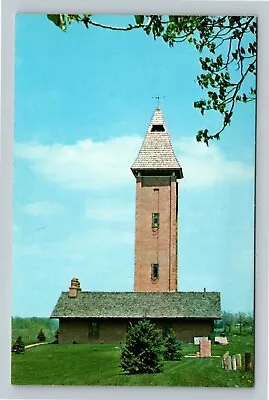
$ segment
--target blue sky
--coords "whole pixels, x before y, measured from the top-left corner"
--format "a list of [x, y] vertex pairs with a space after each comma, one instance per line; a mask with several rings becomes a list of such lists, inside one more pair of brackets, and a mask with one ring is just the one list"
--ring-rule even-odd
[[[133, 291], [135, 184], [130, 168], [137, 154], [156, 105], [154, 95], [164, 96], [161, 106], [176, 154], [183, 168], [184, 176], [179, 185], [179, 252], [178, 289], [183, 291], [208, 289], [222, 292], [222, 310], [249, 312], [253, 311], [253, 244], [255, 104], [238, 105], [231, 125], [225, 132], [220, 142], [207, 146], [194, 140], [197, 130], [205, 127], [217, 129], [220, 121], [213, 113], [204, 118], [193, 107], [193, 101], [204, 96], [195, 79], [200, 70], [197, 54], [188, 43], [170, 49], [166, 44], [147, 37], [143, 32], [112, 32], [94, 28], [88, 31], [80, 25], [71, 26], [67, 33], [60, 32], [44, 15], [18, 15], [16, 25], [14, 190], [13, 195], [13, 315], [28, 316], [49, 316], [61, 291], [67, 290], [73, 275], [80, 279], [82, 290], [99, 291]], [[101, 18], [119, 26], [127, 20], [115, 16]]]

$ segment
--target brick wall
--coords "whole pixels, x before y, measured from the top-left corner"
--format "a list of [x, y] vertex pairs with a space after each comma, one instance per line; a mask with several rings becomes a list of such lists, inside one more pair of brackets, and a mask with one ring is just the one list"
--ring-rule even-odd
[[172, 329], [173, 329], [175, 333], [177, 338], [185, 342], [192, 343], [193, 343], [193, 338], [197, 336], [209, 336], [212, 330], [214, 325], [213, 320], [192, 320], [182, 319], [184, 320], [174, 321], [172, 324]]
[[90, 331], [91, 319], [71, 319], [60, 319], [59, 324], [59, 344], [72, 344], [74, 340], [79, 344], [107, 342], [105, 343], [118, 343], [124, 339], [127, 331], [127, 326], [128, 322], [125, 320], [93, 320], [98, 323], [98, 330], [99, 332], [98, 337], [90, 337]]
[[89, 323], [90, 322], [86, 319], [78, 319], [74, 318], [76, 319], [60, 319], [59, 322], [59, 344], [72, 344], [73, 342], [74, 341], [78, 343], [88, 343]]
[[[125, 319], [111, 320], [102, 319], [98, 320], [99, 330], [99, 337], [97, 338], [90, 337], [89, 333], [90, 331], [90, 319], [60, 319], [59, 324], [59, 344], [72, 344], [74, 340], [77, 344], [96, 343], [117, 343], [125, 341], [126, 334], [129, 321], [125, 320]], [[174, 321], [176, 320], [170, 320], [165, 319], [161, 320], [151, 320], [162, 336], [165, 326], [170, 327], [172, 326], [177, 338], [185, 342], [193, 342], [193, 336], [209, 336], [210, 333], [213, 327], [213, 320], [191, 320], [185, 319]], [[133, 324], [137, 322], [137, 320], [131, 320]]]
[[[134, 291], [153, 292], [168, 292], [177, 290], [177, 183], [175, 178], [171, 177], [143, 177], [137, 178], [136, 187], [136, 226], [135, 249], [135, 266]], [[159, 263], [159, 279], [153, 280], [151, 276], [151, 263]], [[152, 228], [152, 213], [159, 213], [160, 217], [160, 221], [159, 228]]]

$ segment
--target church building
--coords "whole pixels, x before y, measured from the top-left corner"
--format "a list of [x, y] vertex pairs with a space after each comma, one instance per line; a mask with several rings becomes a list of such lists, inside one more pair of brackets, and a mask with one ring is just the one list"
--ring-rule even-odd
[[213, 328], [214, 320], [221, 318], [220, 296], [219, 292], [185, 292], [178, 291], [178, 195], [183, 174], [182, 168], [175, 155], [161, 110], [158, 106], [154, 113], [138, 155], [131, 168], [136, 184], [135, 255], [134, 282], [134, 292], [94, 292], [82, 291], [78, 279], [73, 278], [68, 292], [62, 292], [50, 317], [59, 319], [59, 344], [76, 343], [116, 343], [124, 341], [129, 326], [144, 318], [149, 319], [164, 336], [169, 329], [173, 329], [178, 339], [192, 343], [195, 336], [208, 336]]

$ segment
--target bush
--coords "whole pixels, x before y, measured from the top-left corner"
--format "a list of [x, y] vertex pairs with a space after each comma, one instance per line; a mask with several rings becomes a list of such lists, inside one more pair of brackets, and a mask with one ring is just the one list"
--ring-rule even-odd
[[182, 357], [182, 352], [181, 343], [177, 340], [175, 335], [173, 331], [171, 329], [164, 341], [164, 347], [163, 356], [165, 361], [180, 360]]
[[55, 339], [48, 344], [58, 344], [59, 342], [59, 329], [56, 330], [54, 335]]
[[24, 353], [25, 349], [25, 345], [24, 344], [21, 336], [19, 336], [16, 341], [13, 345], [12, 348], [12, 352], [16, 354], [19, 354]]
[[57, 329], [54, 336], [55, 337], [55, 341], [54, 342], [58, 344], [59, 340], [59, 329]]
[[39, 334], [38, 332], [37, 338], [40, 342], [44, 342], [46, 341], [46, 337], [42, 329], [40, 329]]
[[147, 320], [142, 320], [135, 325], [130, 327], [126, 337], [126, 342], [122, 349], [120, 367], [127, 373], [131, 374], [154, 373], [162, 372], [163, 363], [162, 354], [163, 348], [161, 339], [157, 331], [155, 330], [153, 325]]

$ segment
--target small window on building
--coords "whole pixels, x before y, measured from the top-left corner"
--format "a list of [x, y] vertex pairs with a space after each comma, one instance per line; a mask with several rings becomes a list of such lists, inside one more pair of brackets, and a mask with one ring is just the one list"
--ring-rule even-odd
[[159, 217], [159, 213], [152, 213], [152, 227], [157, 228], [159, 227], [159, 222], [160, 218]]
[[99, 338], [99, 324], [95, 321], [91, 321], [90, 323], [89, 336], [92, 338], [97, 338], [95, 339]]
[[157, 263], [153, 263], [151, 266], [151, 279], [153, 280], [157, 280], [159, 277], [159, 264]]
[[155, 124], [157, 125], [152, 125], [151, 132], [164, 132], [165, 130], [163, 125], [161, 124]]

